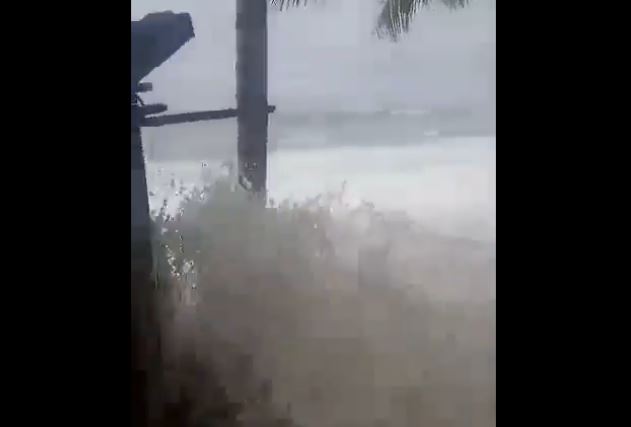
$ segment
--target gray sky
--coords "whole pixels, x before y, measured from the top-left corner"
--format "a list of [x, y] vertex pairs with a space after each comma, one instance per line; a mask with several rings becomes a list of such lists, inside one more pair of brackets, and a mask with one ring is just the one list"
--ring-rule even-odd
[[[283, 110], [317, 111], [334, 110], [414, 109], [458, 106], [487, 108], [495, 103], [495, 0], [473, 0], [467, 9], [451, 12], [440, 5], [423, 11], [415, 18], [410, 34], [397, 44], [376, 39], [371, 33], [376, 17], [377, 0], [326, 0], [325, 5], [314, 5], [281, 13], [269, 13], [269, 100]], [[138, 19], [148, 12], [168, 10], [191, 13], [197, 37], [147, 79], [154, 83], [156, 93], [146, 99], [165, 101], [172, 111], [230, 107], [235, 105], [234, 63], [235, 57], [235, 0], [132, 0], [132, 19]]]

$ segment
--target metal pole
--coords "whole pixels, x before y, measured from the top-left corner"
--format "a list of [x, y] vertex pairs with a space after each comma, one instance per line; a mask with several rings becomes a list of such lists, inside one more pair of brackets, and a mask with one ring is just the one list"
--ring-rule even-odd
[[264, 199], [266, 195], [268, 118], [267, 79], [267, 4], [268, 0], [237, 0], [236, 37], [237, 58], [236, 63], [236, 86], [238, 133], [238, 153], [239, 179], [242, 186]]
[[159, 373], [160, 355], [158, 349], [159, 332], [157, 328], [154, 305], [156, 301], [152, 275], [153, 263], [151, 236], [151, 225], [145, 169], [140, 128], [138, 123], [135, 119], [132, 106], [131, 153], [131, 321], [132, 329], [131, 333], [132, 357], [131, 365], [132, 385], [132, 426], [137, 427], [145, 427], [151, 425], [152, 412], [157, 409], [156, 401], [159, 391], [156, 385]]
[[146, 274], [150, 278], [153, 264], [151, 238], [151, 224], [146, 176], [145, 159], [144, 161], [140, 127], [134, 126], [131, 130], [131, 231], [132, 271], [138, 274]]

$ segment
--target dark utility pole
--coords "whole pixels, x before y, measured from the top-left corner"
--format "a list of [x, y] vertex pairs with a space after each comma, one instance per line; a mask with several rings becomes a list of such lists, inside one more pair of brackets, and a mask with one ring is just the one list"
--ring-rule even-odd
[[256, 195], [264, 199], [266, 195], [267, 161], [268, 117], [269, 110], [267, 95], [267, 6], [268, 0], [237, 0], [236, 33], [236, 85], [238, 132], [238, 149], [239, 179], [242, 185]]

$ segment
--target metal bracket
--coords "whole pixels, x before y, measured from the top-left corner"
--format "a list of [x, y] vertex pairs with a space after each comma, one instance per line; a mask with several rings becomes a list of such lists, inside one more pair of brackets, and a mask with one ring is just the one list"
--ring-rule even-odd
[[[154, 115], [167, 111], [167, 105], [161, 103], [144, 105], [137, 93], [153, 91], [153, 84], [146, 82], [142, 82], [132, 89], [132, 127], [136, 126], [145, 127], [159, 127], [167, 125], [180, 124], [237, 117], [239, 112], [238, 110], [233, 108], [218, 110], [211, 110], [192, 112], [174, 114]], [[273, 113], [277, 107], [268, 105], [268, 113]]]
[[[228, 109], [192, 112], [145, 117], [141, 122], [141, 127], [159, 127], [167, 125], [189, 123], [203, 121], [223, 119], [237, 117], [238, 115], [238, 110], [233, 108]], [[268, 113], [273, 113], [277, 107], [274, 106], [268, 106]]]

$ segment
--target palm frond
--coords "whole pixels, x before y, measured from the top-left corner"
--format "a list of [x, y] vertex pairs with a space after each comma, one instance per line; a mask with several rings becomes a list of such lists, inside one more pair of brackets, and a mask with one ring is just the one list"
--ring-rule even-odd
[[[382, 8], [377, 21], [376, 35], [380, 37], [388, 37], [395, 41], [399, 38], [401, 34], [408, 31], [412, 19], [421, 7], [429, 6], [433, 0], [384, 0]], [[469, 0], [439, 0], [450, 9], [454, 9], [463, 7], [467, 4]]]
[[[378, 37], [388, 37], [394, 41], [398, 40], [401, 35], [409, 30], [410, 22], [421, 7], [428, 6], [432, 3], [432, 0], [381, 0], [382, 6], [377, 22], [376, 30], [375, 31]], [[271, 5], [280, 10], [290, 6], [304, 6], [308, 4], [310, 0], [270, 0]], [[439, 1], [451, 9], [456, 9], [466, 6], [469, 0], [433, 0]], [[314, 2], [319, 0], [312, 0]]]
[[298, 6], [307, 5], [308, 1], [309, 0], [270, 0], [271, 5], [277, 8], [282, 11], [284, 7], [294, 6]]

